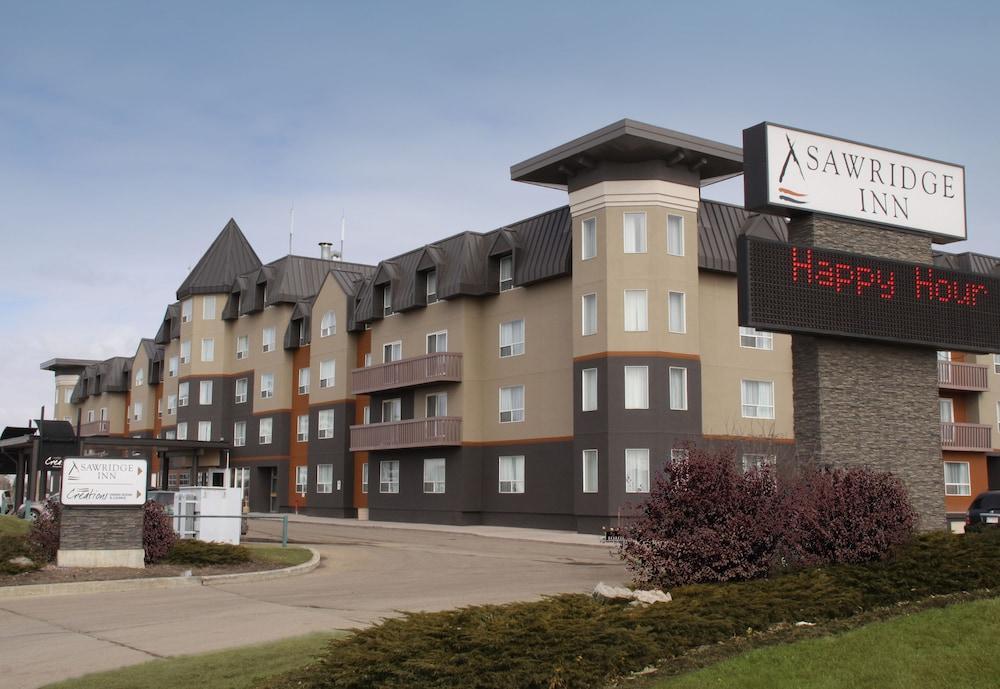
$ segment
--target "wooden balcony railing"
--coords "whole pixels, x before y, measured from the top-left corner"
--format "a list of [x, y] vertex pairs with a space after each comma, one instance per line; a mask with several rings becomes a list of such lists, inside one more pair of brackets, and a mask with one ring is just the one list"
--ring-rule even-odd
[[460, 382], [462, 378], [462, 354], [457, 352], [443, 352], [419, 356], [357, 369], [352, 371], [352, 394], [358, 394], [443, 382]]
[[108, 435], [110, 430], [110, 420], [98, 420], [93, 422], [81, 423], [80, 425], [79, 434], [81, 437], [94, 436], [99, 436]]
[[938, 360], [938, 379], [940, 388], [974, 391], [988, 391], [988, 384], [989, 366], [980, 364], [944, 361]]
[[982, 424], [941, 422], [941, 444], [943, 449], [962, 451], [988, 451], [992, 449], [991, 438], [991, 426]]
[[441, 446], [453, 446], [461, 444], [461, 417], [434, 417], [426, 418], [351, 426], [351, 438], [350, 447], [351, 451], [362, 451]]

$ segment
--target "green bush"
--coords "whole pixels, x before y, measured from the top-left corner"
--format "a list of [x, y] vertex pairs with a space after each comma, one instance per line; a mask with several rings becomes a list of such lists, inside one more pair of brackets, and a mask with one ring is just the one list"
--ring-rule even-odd
[[[12, 575], [39, 569], [44, 564], [44, 559], [31, 542], [26, 534], [19, 534], [13, 535], [9, 534], [0, 536], [0, 574], [7, 575]], [[32, 560], [32, 565], [24, 566], [11, 563], [10, 561], [19, 557], [26, 557]]]
[[177, 540], [173, 545], [165, 561], [172, 564], [184, 564], [200, 566], [223, 565], [230, 565], [246, 563], [252, 561], [252, 555], [249, 549], [243, 546], [195, 540]]
[[621, 676], [705, 645], [722, 642], [753, 630], [764, 631], [777, 624], [844, 618], [866, 610], [941, 595], [1000, 586], [1000, 530], [960, 537], [944, 533], [922, 536], [898, 549], [890, 559], [874, 563], [817, 568], [771, 578], [733, 583], [692, 585], [672, 590], [673, 602], [643, 608], [599, 601], [585, 595], [563, 595], [537, 602], [495, 606], [476, 606], [446, 612], [408, 614], [332, 642], [326, 655], [303, 671], [264, 683], [268, 689], [301, 689], [399, 687], [446, 689], [498, 689], [511, 687], [547, 689], [596, 689]]

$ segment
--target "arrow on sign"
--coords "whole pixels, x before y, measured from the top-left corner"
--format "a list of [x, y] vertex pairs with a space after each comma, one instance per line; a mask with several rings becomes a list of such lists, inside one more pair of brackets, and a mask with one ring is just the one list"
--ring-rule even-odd
[[136, 497], [139, 498], [141, 497], [141, 492], [139, 491], [136, 492]]
[[141, 475], [143, 473], [142, 468], [143, 467], [137, 467], [137, 475]]

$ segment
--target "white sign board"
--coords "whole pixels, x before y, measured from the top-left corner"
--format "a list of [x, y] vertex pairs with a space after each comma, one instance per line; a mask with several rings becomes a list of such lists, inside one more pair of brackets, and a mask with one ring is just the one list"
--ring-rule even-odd
[[147, 469], [147, 460], [140, 459], [79, 458], [66, 457], [63, 466], [63, 478], [61, 490], [61, 501], [63, 505], [112, 506], [141, 505], [146, 501]]
[[769, 123], [763, 123], [744, 131], [746, 205], [749, 209], [779, 212], [783, 209], [827, 214], [931, 234], [942, 242], [967, 239], [964, 167]]

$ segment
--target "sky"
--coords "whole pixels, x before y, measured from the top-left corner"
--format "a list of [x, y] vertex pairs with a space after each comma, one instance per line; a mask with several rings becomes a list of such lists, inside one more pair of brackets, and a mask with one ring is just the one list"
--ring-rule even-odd
[[[184, 276], [232, 216], [266, 263], [288, 253], [289, 208], [295, 206], [293, 253], [318, 256], [317, 241], [339, 239], [341, 216], [347, 217], [346, 259], [371, 263], [459, 231], [488, 230], [566, 203], [565, 192], [510, 182], [510, 165], [625, 117], [740, 146], [743, 128], [767, 120], [965, 165], [970, 241], [946, 247], [1000, 255], [999, 134], [1000, 2], [857, 2], [597, 2], [232, 2], [0, 2], [0, 324], [0, 426], [22, 424], [53, 404], [53, 376], [38, 365], [53, 357], [98, 358], [135, 354], [140, 337], [152, 337]], [[742, 203], [742, 184], [737, 180], [705, 188], [704, 197]]]

